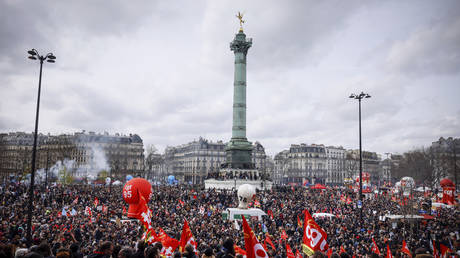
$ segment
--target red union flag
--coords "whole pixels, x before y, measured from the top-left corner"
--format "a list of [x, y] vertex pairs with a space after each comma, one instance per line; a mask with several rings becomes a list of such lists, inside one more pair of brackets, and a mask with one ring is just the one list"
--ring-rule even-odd
[[180, 250], [181, 252], [185, 251], [185, 247], [187, 244], [191, 244], [194, 248], [195, 253], [197, 250], [197, 244], [190, 229], [187, 221], [185, 220], [184, 219], [184, 224], [180, 240]]
[[266, 257], [268, 258], [268, 254], [267, 253], [263, 247], [258, 241], [249, 225], [248, 224], [244, 216], [242, 216], [243, 220], [244, 239], [245, 243], [245, 247], [247, 255], [247, 258], [262, 258]]
[[302, 251], [306, 254], [310, 256], [316, 251], [324, 252], [328, 249], [327, 236], [326, 232], [320, 227], [317, 224], [311, 216], [307, 209], [304, 212], [305, 216], [304, 223], [304, 233], [303, 238]]

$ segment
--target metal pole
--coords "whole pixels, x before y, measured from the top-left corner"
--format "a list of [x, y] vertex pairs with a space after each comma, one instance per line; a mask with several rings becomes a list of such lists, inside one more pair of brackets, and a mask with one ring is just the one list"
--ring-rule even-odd
[[39, 110], [40, 98], [41, 86], [42, 70], [43, 60], [44, 59], [40, 58], [40, 65], [39, 82], [38, 93], [36, 113], [34, 139], [32, 154], [31, 177], [29, 195], [28, 219], [27, 222], [27, 238], [28, 246], [32, 246], [32, 220], [33, 206], [34, 190], [35, 168], [36, 153], [37, 141], [38, 124], [39, 118]]
[[45, 192], [47, 188], [48, 178], [49, 162], [49, 147], [47, 144], [47, 153], [46, 168], [45, 173], [46, 171], [45, 176]]
[[359, 103], [359, 146], [360, 160], [359, 182], [359, 199], [361, 202], [360, 217], [361, 223], [362, 221], [362, 212], [363, 208], [362, 197], [362, 147], [361, 128], [361, 98], [358, 99]]

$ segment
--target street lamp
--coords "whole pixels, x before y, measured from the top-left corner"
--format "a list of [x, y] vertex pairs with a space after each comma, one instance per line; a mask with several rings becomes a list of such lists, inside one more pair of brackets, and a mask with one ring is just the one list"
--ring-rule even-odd
[[40, 97], [41, 87], [42, 69], [43, 63], [45, 60], [50, 63], [54, 63], [56, 58], [52, 53], [48, 53], [48, 54], [44, 56], [39, 54], [37, 50], [33, 49], [27, 52], [30, 56], [27, 58], [34, 60], [39, 60], [40, 64], [39, 82], [38, 91], [37, 103], [35, 124], [34, 139], [32, 154], [31, 175], [29, 195], [28, 219], [27, 224], [27, 237], [28, 245], [31, 246], [32, 244], [32, 235], [31, 235], [33, 204], [34, 190], [35, 168], [36, 153], [37, 141], [37, 136], [39, 115], [39, 111]]
[[362, 92], [359, 94], [351, 94], [348, 98], [357, 99], [359, 103], [359, 201], [361, 202], [360, 215], [360, 219], [362, 222], [362, 211], [363, 209], [362, 204], [363, 206], [362, 197], [362, 147], [361, 126], [361, 100], [364, 98], [370, 98], [371, 96], [366, 93]]

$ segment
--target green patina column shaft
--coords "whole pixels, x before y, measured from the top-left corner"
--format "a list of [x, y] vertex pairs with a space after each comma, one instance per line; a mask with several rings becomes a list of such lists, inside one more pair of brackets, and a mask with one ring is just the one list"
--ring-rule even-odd
[[233, 103], [233, 113], [232, 138], [226, 147], [227, 161], [226, 166], [231, 168], [248, 169], [255, 168], [251, 161], [252, 144], [246, 139], [246, 58], [248, 50], [252, 45], [252, 39], [246, 39], [246, 36], [241, 28], [238, 33], [230, 44], [230, 48], [235, 54], [234, 86]]

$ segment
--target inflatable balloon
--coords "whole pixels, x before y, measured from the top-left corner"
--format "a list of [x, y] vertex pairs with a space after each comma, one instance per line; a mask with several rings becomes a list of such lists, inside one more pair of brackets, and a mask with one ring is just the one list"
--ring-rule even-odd
[[174, 176], [173, 175], [169, 175], [171, 176], [168, 176], [167, 180], [170, 185], [175, 183], [176, 180]]
[[127, 175], [126, 177], [126, 181], [129, 181], [134, 178], [133, 177], [132, 175]]
[[443, 192], [442, 203], [449, 204], [447, 205], [451, 205], [455, 204], [455, 197], [454, 199], [455, 193], [455, 185], [450, 179], [446, 178], [445, 178], [440, 181], [441, 188], [442, 186]]
[[141, 196], [144, 198], [146, 203], [148, 203], [150, 199], [152, 192], [152, 188], [150, 183], [146, 180], [142, 178], [134, 178], [129, 181], [124, 185], [123, 190], [123, 197], [126, 203], [129, 204], [128, 215], [129, 218], [138, 218], [140, 214], [141, 202]]
[[247, 209], [249, 203], [255, 195], [256, 193], [255, 187], [249, 184], [244, 184], [239, 187], [237, 192], [239, 203], [239, 204], [238, 208], [243, 209]]

